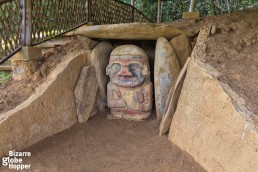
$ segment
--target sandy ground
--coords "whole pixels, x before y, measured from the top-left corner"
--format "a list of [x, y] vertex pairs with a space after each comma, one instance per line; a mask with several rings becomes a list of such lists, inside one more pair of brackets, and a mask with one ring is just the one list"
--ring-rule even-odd
[[[167, 136], [158, 137], [158, 131], [159, 123], [154, 117], [142, 122], [138, 122], [122, 120], [108, 120], [105, 113], [96, 116], [86, 123], [84, 124], [77, 124], [72, 128], [51, 137], [25, 150], [32, 152], [32, 157], [24, 158], [24, 162], [32, 165], [32, 171], [39, 172], [96, 172], [105, 171], [116, 172], [120, 171], [141, 172], [200, 172], [204, 171], [190, 156], [168, 141]], [[2, 172], [10, 171], [2, 167], [0, 170]]]

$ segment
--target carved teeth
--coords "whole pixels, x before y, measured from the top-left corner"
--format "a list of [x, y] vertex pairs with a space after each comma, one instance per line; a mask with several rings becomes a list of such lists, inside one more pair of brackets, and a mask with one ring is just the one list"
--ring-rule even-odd
[[121, 84], [131, 84], [131, 85], [135, 84], [135, 81], [133, 80], [125, 80], [127, 81], [122, 80], [118, 80], [118, 83]]

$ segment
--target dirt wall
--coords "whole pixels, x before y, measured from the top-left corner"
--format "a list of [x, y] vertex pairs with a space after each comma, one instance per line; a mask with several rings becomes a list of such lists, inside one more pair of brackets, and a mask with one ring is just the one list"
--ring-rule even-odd
[[66, 129], [70, 127], [77, 122], [77, 116], [74, 97], [74, 90], [78, 80], [82, 67], [89, 64], [88, 63], [90, 55], [90, 51], [86, 51], [72, 52], [63, 57], [64, 61], [59, 64], [51, 74], [50, 74], [45, 82], [37, 88], [36, 93], [30, 96], [30, 98], [12, 110], [0, 115], [0, 156], [2, 156], [10, 150], [21, 150], [43, 139]]

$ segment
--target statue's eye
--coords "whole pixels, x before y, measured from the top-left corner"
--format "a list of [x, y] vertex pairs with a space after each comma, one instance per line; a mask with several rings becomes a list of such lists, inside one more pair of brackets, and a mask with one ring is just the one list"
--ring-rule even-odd
[[122, 66], [118, 63], [113, 63], [115, 64], [111, 64], [113, 65], [111, 66], [113, 71], [118, 71], [116, 72], [120, 71], [121, 67]]
[[130, 70], [134, 71], [135, 70], [141, 70], [141, 65], [137, 63], [133, 63], [128, 66], [130, 66]]

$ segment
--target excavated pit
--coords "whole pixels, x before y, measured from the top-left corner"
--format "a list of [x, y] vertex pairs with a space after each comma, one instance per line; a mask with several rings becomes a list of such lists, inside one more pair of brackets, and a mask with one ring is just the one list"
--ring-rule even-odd
[[[107, 111], [92, 118], [85, 124], [77, 124], [71, 128], [56, 135], [50, 137], [45, 140], [40, 142], [25, 150], [23, 150], [32, 152], [32, 157], [24, 158], [24, 162], [32, 164], [32, 171], [62, 171], [66, 172], [73, 171], [139, 171], [147, 172], [152, 171], [160, 171], [187, 172], [191, 171], [200, 172], [206, 171], [201, 167], [186, 153], [182, 151], [176, 146], [170, 143], [166, 136], [160, 137], [158, 134], [159, 123], [155, 118], [154, 114], [147, 120], [142, 122], [138, 122], [122, 120], [110, 120], [106, 119]], [[8, 171], [3, 168], [0, 168], [3, 172]]]
[[[91, 119], [85, 124], [77, 124], [71, 128], [64, 131], [34, 145], [26, 150], [32, 152], [33, 157], [24, 159], [27, 163], [31, 163], [34, 171], [81, 171], [85, 170], [92, 171], [112, 171], [116, 170], [131, 171], [172, 171], [205, 171], [201, 166], [197, 164], [191, 156], [168, 141], [166, 136], [159, 137], [158, 134], [159, 121], [155, 121], [155, 113], [149, 120], [142, 122], [137, 122], [118, 120], [107, 120], [106, 115], [110, 111], [106, 111], [99, 114]], [[243, 98], [248, 109], [254, 113], [249, 116], [257, 129], [258, 122], [257, 117], [258, 111], [257, 107], [258, 101], [258, 94], [257, 90], [258, 78], [258, 32], [256, 28], [258, 27], [258, 16], [257, 9], [253, 9], [233, 14], [203, 18], [188, 21], [184, 20], [166, 23], [182, 29], [190, 30], [197, 34], [200, 28], [204, 26], [217, 26], [217, 32], [209, 37], [204, 43], [204, 52], [206, 55], [199, 60], [209, 64], [220, 72], [221, 76], [216, 78], [221, 82], [229, 85], [231, 89]], [[19, 82], [13, 81], [1, 86], [0, 101], [0, 112], [2, 113], [12, 109], [25, 100], [34, 92], [34, 89], [44, 81], [44, 77], [33, 76], [27, 80]], [[46, 64], [47, 70], [41, 68], [47, 76], [53, 67], [60, 61], [60, 57], [59, 53], [64, 53], [70, 50], [67, 46], [76, 51], [78, 47], [82, 48], [75, 41], [56, 52], [51, 51], [47, 54], [54, 54], [58, 59], [52, 58], [53, 63]], [[151, 59], [150, 62], [151, 71], [153, 74], [153, 52], [146, 51], [145, 46], [143, 42], [133, 43], [139, 45], [144, 49]], [[153, 47], [153, 42], [146, 45]], [[7, 169], [0, 168], [1, 172]], [[121, 43], [116, 44], [126, 44], [129, 42]]]
[[[107, 108], [105, 112], [101, 112], [92, 118], [85, 124], [76, 124], [72, 127], [60, 133], [43, 140], [28, 148], [22, 151], [28, 151], [32, 153], [31, 157], [23, 158], [23, 162], [32, 165], [32, 171], [115, 171], [119, 170], [126, 171], [171, 171], [172, 168], [175, 171], [206, 171], [192, 159], [190, 155], [169, 142], [166, 136], [160, 137], [158, 134], [159, 122], [154, 111], [150, 118], [145, 121], [138, 122], [123, 120], [107, 120], [107, 114], [110, 113]], [[83, 49], [76, 39], [72, 39], [70, 43], [50, 50], [45, 53], [40, 69], [41, 77], [35, 76], [22, 81], [16, 81], [12, 80], [1, 88], [6, 92], [1, 92], [2, 96], [4, 93], [9, 99], [13, 99], [13, 95], [18, 95], [17, 99], [11, 104], [6, 103], [2, 108], [2, 112], [6, 112], [15, 107], [27, 99], [31, 94], [35, 94], [35, 89], [45, 81], [49, 82], [48, 78], [58, 65], [64, 61], [61, 57], [71, 52], [82, 51]], [[155, 41], [148, 42], [144, 41], [129, 42], [111, 41], [115, 46], [132, 43], [143, 47], [150, 58], [150, 65], [153, 79], [154, 53], [153, 48], [155, 48]], [[8, 171], [5, 167], [0, 167], [0, 171]], [[7, 92], [13, 89], [12, 95]], [[53, 134], [57, 132], [51, 128]], [[46, 75], [43, 78], [42, 73]], [[26, 139], [21, 142], [27, 142]], [[25, 86], [30, 85], [30, 87]]]

